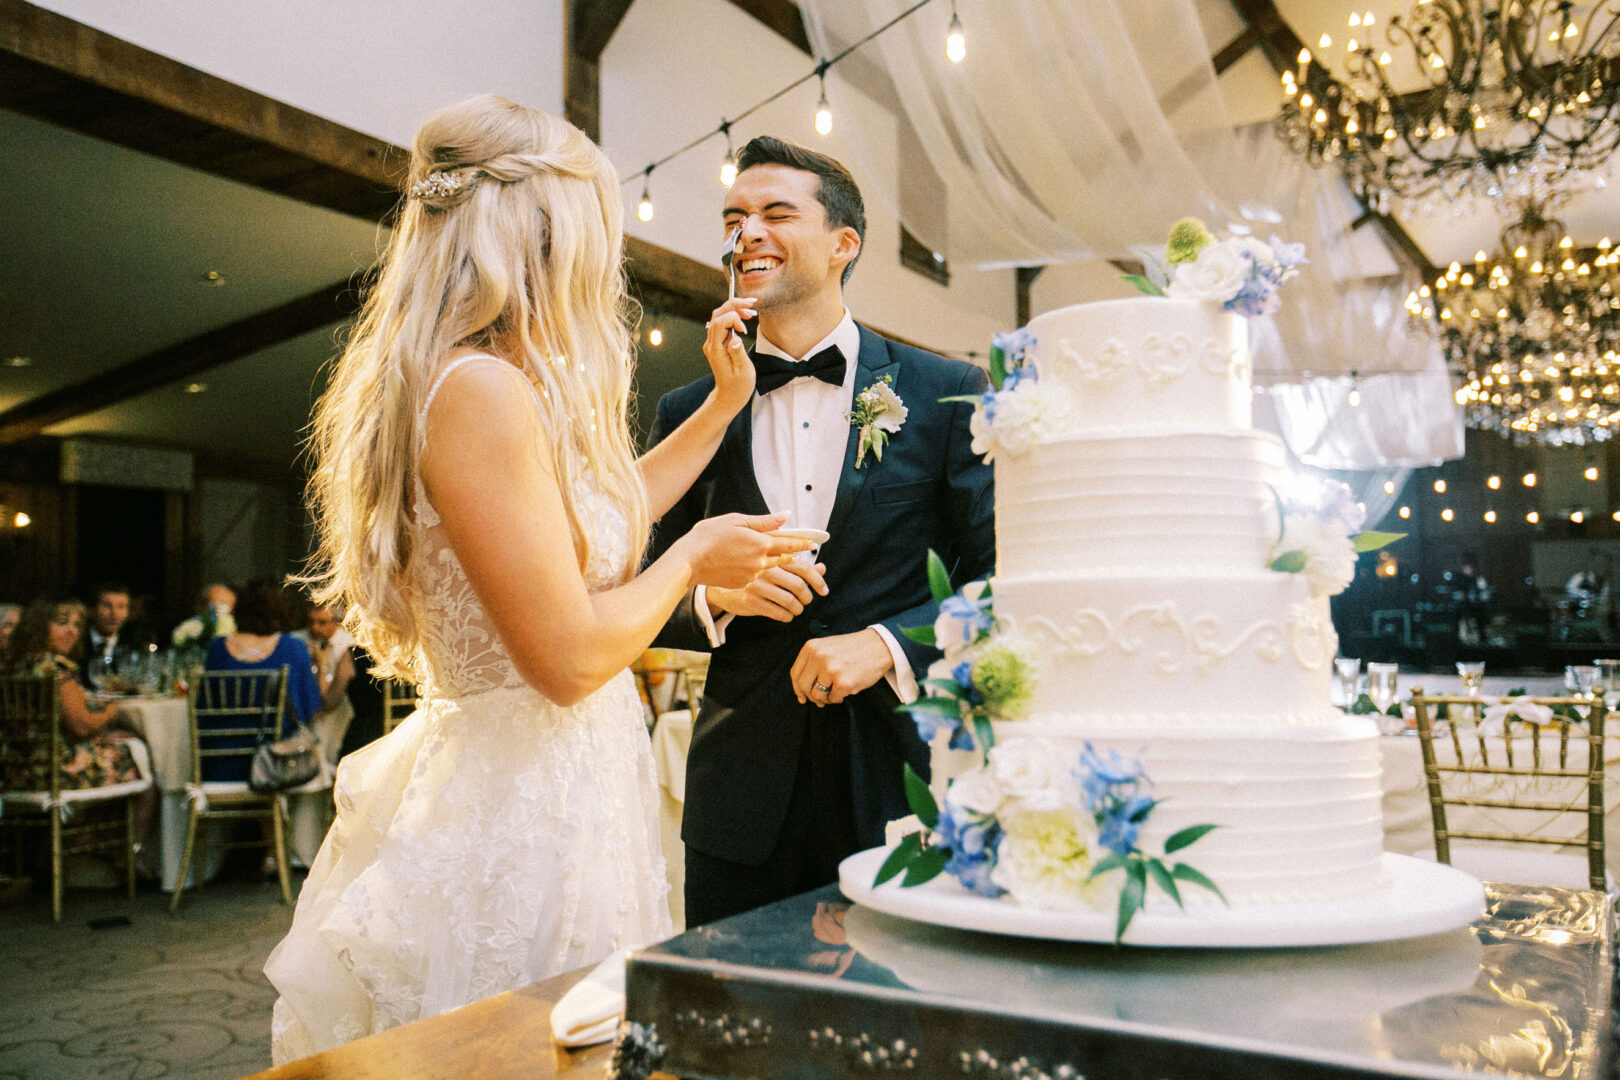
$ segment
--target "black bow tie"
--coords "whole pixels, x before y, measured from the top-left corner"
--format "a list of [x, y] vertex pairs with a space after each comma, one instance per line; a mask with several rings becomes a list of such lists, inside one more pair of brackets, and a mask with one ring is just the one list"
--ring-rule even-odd
[[847, 364], [844, 356], [836, 346], [829, 346], [804, 361], [792, 361], [775, 355], [756, 352], [750, 355], [757, 371], [756, 384], [757, 392], [761, 395], [769, 394], [797, 377], [812, 377], [835, 386], [843, 384]]

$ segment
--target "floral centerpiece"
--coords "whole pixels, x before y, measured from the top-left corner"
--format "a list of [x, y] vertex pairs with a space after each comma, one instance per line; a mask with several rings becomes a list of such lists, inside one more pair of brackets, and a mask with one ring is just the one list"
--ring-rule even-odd
[[993, 723], [1025, 717], [1036, 677], [1024, 644], [996, 623], [989, 583], [978, 581], [953, 594], [943, 562], [931, 551], [928, 560], [930, 588], [941, 609], [933, 627], [906, 630], [908, 637], [944, 650], [923, 681], [930, 694], [907, 706], [925, 743], [943, 739], [951, 750], [978, 750], [980, 761], [947, 784], [942, 804], [915, 771], [905, 768], [906, 799], [915, 816], [897, 825], [900, 835], [874, 881], [875, 886], [900, 876], [902, 887], [919, 885], [945, 872], [974, 894], [1052, 910], [1116, 909], [1116, 942], [1147, 901], [1149, 881], [1180, 905], [1182, 885], [1196, 885], [1221, 895], [1214, 882], [1187, 864], [1166, 860], [1216, 827], [1196, 824], [1167, 838], [1161, 858], [1141, 850], [1139, 832], [1158, 804], [1141, 760], [1086, 744], [1077, 757], [1049, 740], [1031, 737], [996, 744]]
[[176, 650], [176, 660], [182, 670], [200, 669], [203, 665], [207, 649], [215, 638], [227, 635], [235, 631], [234, 619], [229, 612], [211, 606], [201, 614], [184, 620], [171, 632], [171, 641]]
[[1248, 317], [1268, 316], [1280, 308], [1280, 289], [1305, 263], [1304, 244], [1288, 243], [1273, 235], [1269, 244], [1251, 235], [1237, 235], [1218, 241], [1201, 220], [1188, 217], [1174, 223], [1163, 253], [1150, 248], [1133, 249], [1143, 259], [1143, 273], [1126, 275], [1124, 279], [1148, 295], [1220, 303], [1226, 310]]

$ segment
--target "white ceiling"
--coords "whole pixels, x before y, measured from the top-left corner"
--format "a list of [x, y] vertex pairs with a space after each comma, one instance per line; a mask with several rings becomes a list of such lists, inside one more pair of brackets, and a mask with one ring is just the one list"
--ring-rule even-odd
[[[0, 187], [0, 357], [29, 356], [29, 367], [0, 366], [0, 411], [343, 279], [371, 262], [381, 239], [376, 225], [205, 174], [0, 110], [0, 163], [9, 181]], [[325, 363], [334, 355], [334, 326], [216, 368], [201, 378], [208, 391], [189, 395], [179, 383], [57, 425], [50, 434], [98, 434], [204, 451], [284, 467], [291, 462]], [[1503, 224], [1487, 206], [1438, 217], [1398, 216], [1435, 264], [1469, 258], [1478, 249], [1494, 250]], [[1282, 99], [1275, 73], [1257, 48], [1226, 72], [1220, 83], [1234, 124], [1269, 123]], [[1578, 199], [1561, 215], [1579, 244], [1620, 234], [1620, 185]], [[1279, 0], [1278, 9], [1303, 40], [1313, 43], [1325, 31], [1340, 41], [1351, 5], [1343, 0]], [[665, 388], [701, 369], [681, 333], [662, 350], [646, 350], [646, 388]], [[1244, 24], [1225, 0], [1196, 0], [1213, 53], [1239, 35]], [[1388, 0], [1363, 0], [1379, 17], [1387, 21]], [[202, 279], [211, 269], [224, 275], [225, 285], [210, 287]]]

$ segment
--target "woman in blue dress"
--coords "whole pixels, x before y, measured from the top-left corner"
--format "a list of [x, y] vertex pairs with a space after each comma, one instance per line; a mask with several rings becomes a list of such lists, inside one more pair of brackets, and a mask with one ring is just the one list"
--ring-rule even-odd
[[[290, 735], [300, 723], [306, 723], [320, 709], [321, 697], [314, 675], [311, 657], [305, 645], [289, 634], [290, 614], [284, 592], [270, 579], [255, 579], [239, 589], [234, 612], [236, 631], [213, 640], [205, 661], [205, 670], [226, 671], [277, 669], [285, 665], [288, 672], [286, 707], [281, 721], [280, 737]], [[202, 774], [203, 781], [246, 781], [250, 762], [247, 756], [203, 759]], [[250, 736], [241, 736], [240, 743], [245, 746], [253, 744]], [[236, 726], [236, 721], [225, 719], [218, 726]], [[198, 723], [206, 729], [208, 718], [201, 718]]]

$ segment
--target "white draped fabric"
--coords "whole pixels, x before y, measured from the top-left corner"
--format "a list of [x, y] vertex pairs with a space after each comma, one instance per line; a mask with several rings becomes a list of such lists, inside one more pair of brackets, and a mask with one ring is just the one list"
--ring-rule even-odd
[[[951, 9], [945, 2], [930, 4], [852, 55], [838, 70], [878, 99], [897, 102], [951, 200], [949, 255], [963, 264], [981, 267], [1037, 264], [1125, 254], [1133, 245], [1161, 241], [1173, 219], [1190, 214], [1227, 221], [1237, 206], [1220, 195], [1234, 141], [1192, 0], [958, 0], [957, 7], [967, 31], [969, 58], [958, 65], [945, 60], [943, 51]], [[905, 10], [912, 0], [805, 0], [801, 4], [811, 42], [819, 56], [832, 56]], [[922, 240], [944, 247], [927, 222], [906, 222]], [[887, 146], [887, 141], [861, 137], [857, 146]], [[868, 165], [860, 172], [869, 178], [886, 172]], [[878, 193], [898, 208], [896, 192]]]
[[[1307, 465], [1329, 470], [1364, 470], [1387, 466], [1427, 467], [1464, 455], [1463, 423], [1452, 396], [1450, 377], [1437, 358], [1429, 369], [1416, 375], [1392, 374], [1359, 378], [1314, 379], [1306, 383], [1274, 386], [1256, 398], [1256, 424], [1280, 434], [1293, 457]], [[1352, 388], [1360, 389], [1361, 404], [1350, 405]]]

